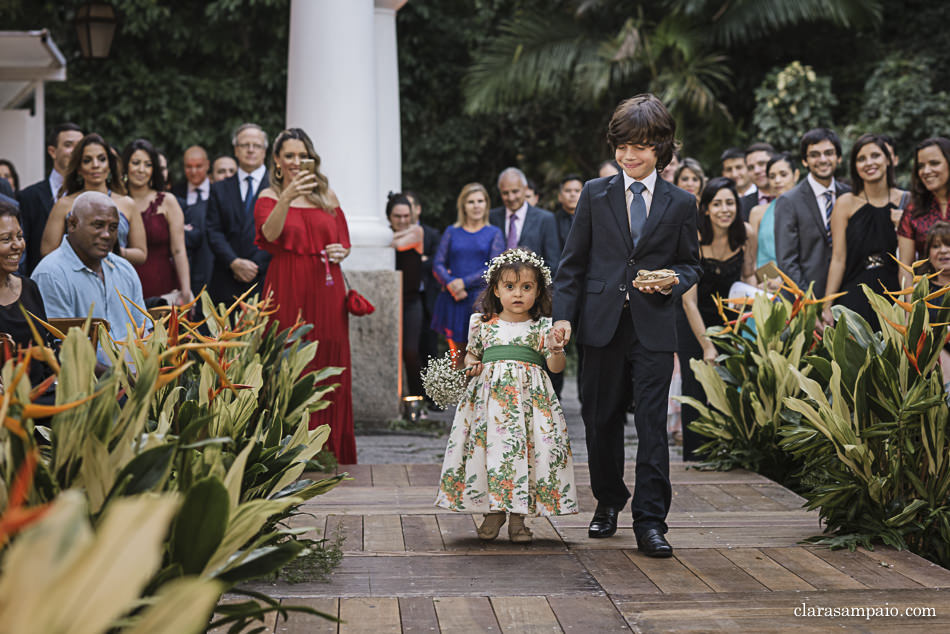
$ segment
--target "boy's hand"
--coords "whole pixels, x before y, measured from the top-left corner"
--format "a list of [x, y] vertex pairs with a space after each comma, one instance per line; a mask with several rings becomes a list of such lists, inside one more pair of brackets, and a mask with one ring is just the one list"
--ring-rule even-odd
[[552, 331], [560, 337], [560, 342], [561, 340], [565, 346], [569, 342], [572, 334], [570, 321], [564, 320], [559, 320], [552, 325]]
[[545, 344], [550, 351], [554, 353], [563, 353], [564, 349], [563, 334], [560, 330], [552, 330], [547, 334]]

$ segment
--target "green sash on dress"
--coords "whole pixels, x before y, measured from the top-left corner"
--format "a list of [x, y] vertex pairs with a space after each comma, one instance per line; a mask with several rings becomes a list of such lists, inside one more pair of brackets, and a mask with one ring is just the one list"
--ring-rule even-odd
[[535, 364], [543, 368], [546, 367], [546, 361], [543, 355], [535, 349], [522, 345], [497, 345], [486, 348], [483, 353], [481, 361], [484, 363], [495, 361], [517, 361]]

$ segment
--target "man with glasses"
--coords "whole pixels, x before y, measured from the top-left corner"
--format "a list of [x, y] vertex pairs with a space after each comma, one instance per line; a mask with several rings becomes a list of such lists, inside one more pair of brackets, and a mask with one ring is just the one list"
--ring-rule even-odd
[[207, 234], [210, 247], [215, 259], [208, 290], [214, 302], [230, 303], [256, 283], [260, 290], [271, 255], [255, 246], [254, 205], [258, 195], [270, 183], [264, 163], [268, 144], [267, 135], [257, 124], [245, 123], [236, 130], [233, 139], [234, 153], [238, 163], [237, 173], [232, 176], [212, 184], [207, 208]]
[[831, 212], [838, 197], [851, 189], [834, 178], [835, 171], [841, 161], [841, 144], [836, 134], [828, 128], [817, 128], [804, 133], [800, 143], [801, 161], [808, 171], [808, 177], [775, 201], [775, 235], [777, 266], [804, 290], [814, 281], [814, 297], [824, 296], [832, 248], [830, 224]]

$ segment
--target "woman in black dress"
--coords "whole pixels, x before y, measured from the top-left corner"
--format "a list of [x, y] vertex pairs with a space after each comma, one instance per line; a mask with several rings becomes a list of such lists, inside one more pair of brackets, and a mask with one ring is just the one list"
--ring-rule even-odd
[[[47, 318], [43, 301], [36, 283], [29, 278], [20, 276], [17, 270], [25, 248], [25, 243], [19, 220], [19, 210], [10, 204], [0, 200], [0, 332], [10, 336], [17, 347], [26, 347], [34, 343], [32, 333], [26, 318], [20, 308], [21, 304], [28, 311], [45, 321]], [[30, 366], [30, 380], [33, 385], [40, 383], [49, 375], [49, 369], [42, 363], [35, 361]], [[41, 333], [45, 332], [44, 328], [38, 327]]]
[[[861, 287], [864, 283], [877, 293], [883, 292], [882, 285], [892, 291], [898, 289], [898, 267], [892, 256], [897, 251], [898, 241], [892, 218], [892, 211], [903, 206], [908, 194], [895, 186], [891, 156], [883, 139], [873, 134], [864, 134], [856, 141], [851, 152], [850, 168], [854, 191], [839, 196], [831, 216], [832, 256], [827, 279], [826, 294], [830, 295], [844, 290], [847, 294], [833, 301], [858, 313], [875, 330], [879, 330], [879, 321]], [[824, 321], [831, 323], [830, 301], [824, 307]]]
[[423, 396], [419, 347], [419, 336], [421, 332], [423, 315], [423, 292], [421, 288], [423, 239], [424, 235], [422, 227], [412, 221], [411, 202], [406, 195], [389, 193], [386, 212], [394, 234], [392, 245], [396, 251], [396, 269], [403, 272], [402, 288], [403, 300], [402, 350], [406, 376], [406, 390], [403, 395]]
[[[702, 275], [697, 285], [686, 291], [682, 298], [682, 309], [677, 318], [678, 340], [683, 395], [705, 402], [705, 395], [690, 366], [690, 359], [714, 360], [717, 355], [714, 345], [705, 335], [706, 327], [722, 324], [714, 297], [728, 298], [731, 285], [738, 281], [755, 284], [754, 256], [756, 252], [754, 234], [739, 212], [739, 198], [733, 180], [717, 176], [710, 180], [703, 189], [699, 202], [699, 226]], [[695, 450], [704, 442], [701, 436], [688, 427], [696, 419], [697, 413], [692, 407], [682, 405], [683, 461], [697, 460]]]

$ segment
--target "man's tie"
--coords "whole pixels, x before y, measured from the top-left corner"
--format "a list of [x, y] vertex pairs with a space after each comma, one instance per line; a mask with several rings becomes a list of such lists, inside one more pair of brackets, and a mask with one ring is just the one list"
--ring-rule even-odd
[[203, 193], [201, 189], [200, 188], [195, 190], [196, 192], [196, 203], [200, 203], [203, 199]]
[[830, 224], [833, 207], [833, 193], [831, 190], [827, 190], [823, 193], [824, 203], [824, 217], [826, 228], [826, 238], [827, 244], [831, 245], [832, 241], [831, 227]]
[[517, 225], [517, 216], [513, 213], [510, 218], [507, 239], [507, 249], [512, 249], [517, 248], [518, 244]]
[[253, 179], [251, 175], [249, 175], [245, 178], [247, 185], [245, 198], [244, 200], [245, 212], [248, 216], [253, 214], [253, 201], [254, 197], [253, 184]]
[[634, 181], [629, 188], [632, 193], [632, 197], [629, 210], [630, 226], [630, 232], [634, 247], [636, 247], [646, 221], [647, 214], [645, 202], [641, 193], [646, 189], [643, 183]]

